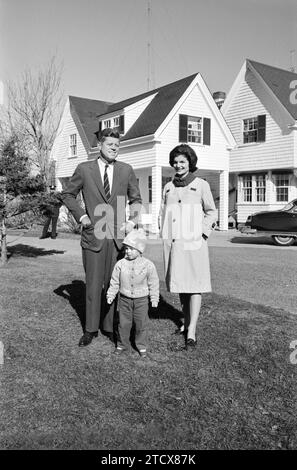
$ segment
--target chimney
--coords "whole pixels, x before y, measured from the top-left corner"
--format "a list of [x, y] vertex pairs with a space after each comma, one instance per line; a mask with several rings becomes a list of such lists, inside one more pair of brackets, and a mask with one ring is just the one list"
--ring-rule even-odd
[[219, 109], [220, 109], [224, 102], [226, 97], [226, 93], [221, 91], [218, 91], [213, 93], [213, 98], [217, 105]]

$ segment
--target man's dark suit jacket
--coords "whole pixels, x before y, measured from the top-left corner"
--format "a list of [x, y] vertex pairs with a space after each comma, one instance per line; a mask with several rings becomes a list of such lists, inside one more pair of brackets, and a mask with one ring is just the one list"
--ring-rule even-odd
[[[116, 161], [114, 163], [114, 167], [111, 197], [109, 201], [106, 198], [97, 159], [84, 162], [79, 164], [69, 182], [67, 188], [61, 193], [61, 198], [66, 207], [69, 209], [78, 223], [83, 215], [88, 214], [92, 224], [89, 228], [82, 228], [81, 247], [94, 251], [100, 251], [103, 245], [102, 230], [109, 237], [114, 239], [117, 246], [120, 250], [125, 233], [119, 230], [121, 226], [126, 220], [126, 204], [128, 199], [130, 207], [130, 214], [129, 219], [137, 223], [142, 203], [139, 188], [135, 174], [131, 166], [125, 163]], [[81, 207], [76, 198], [81, 190], [85, 206], [85, 210]]]

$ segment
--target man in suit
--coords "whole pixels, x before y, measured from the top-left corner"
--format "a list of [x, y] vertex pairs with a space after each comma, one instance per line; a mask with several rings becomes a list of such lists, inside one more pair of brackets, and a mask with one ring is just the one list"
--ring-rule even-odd
[[[86, 278], [86, 322], [84, 333], [79, 342], [79, 346], [87, 346], [98, 333], [99, 328], [111, 338], [113, 334], [114, 313], [115, 305], [108, 306], [106, 299], [106, 295], [113, 268], [117, 260], [121, 257], [122, 240], [128, 232], [132, 230], [138, 220], [142, 202], [136, 176], [131, 166], [125, 163], [116, 161], [118, 155], [120, 143], [120, 136], [118, 132], [112, 129], [105, 129], [100, 133], [98, 145], [100, 152], [99, 158], [81, 163], [77, 167], [66, 188], [61, 195], [62, 201], [82, 227], [81, 241], [83, 262]], [[76, 199], [79, 191], [82, 191], [85, 209], [80, 206]], [[126, 222], [126, 203], [128, 199], [130, 207], [130, 219]]]

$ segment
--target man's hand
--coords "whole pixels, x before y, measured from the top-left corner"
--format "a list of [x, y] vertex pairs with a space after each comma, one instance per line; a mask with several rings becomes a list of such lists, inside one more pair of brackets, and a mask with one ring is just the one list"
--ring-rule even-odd
[[152, 306], [153, 308], [157, 308], [158, 304], [158, 302], [154, 301], [153, 303], [152, 301]]
[[129, 221], [123, 223], [120, 229], [120, 231], [125, 231], [123, 232], [128, 233], [132, 231], [135, 225], [133, 222]]
[[86, 215], [82, 217], [81, 222], [82, 227], [87, 227], [91, 226], [91, 221], [89, 217], [87, 216], [89, 215]]
[[107, 298], [107, 303], [110, 304], [113, 302], [113, 299], [108, 297]]

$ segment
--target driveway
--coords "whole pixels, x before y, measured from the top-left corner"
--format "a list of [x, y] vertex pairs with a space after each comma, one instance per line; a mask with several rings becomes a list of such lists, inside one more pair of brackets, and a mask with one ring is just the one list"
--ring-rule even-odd
[[[276, 247], [270, 238], [246, 236], [235, 230], [230, 230], [226, 232], [213, 231], [209, 240], [212, 281], [213, 292], [225, 296], [237, 298], [251, 302], [276, 308], [280, 308], [295, 314], [297, 313], [297, 244], [290, 247]], [[27, 245], [46, 250], [64, 251], [63, 257], [77, 257], [77, 263], [81, 262], [80, 238], [62, 238], [62, 234], [56, 240], [48, 239], [39, 240], [37, 237], [21, 236], [12, 233], [8, 238], [9, 245]], [[160, 240], [153, 239], [148, 241], [147, 254], [157, 265], [162, 273], [162, 252]], [[61, 254], [59, 254], [59, 262], [61, 262]]]

